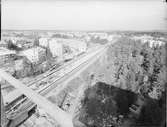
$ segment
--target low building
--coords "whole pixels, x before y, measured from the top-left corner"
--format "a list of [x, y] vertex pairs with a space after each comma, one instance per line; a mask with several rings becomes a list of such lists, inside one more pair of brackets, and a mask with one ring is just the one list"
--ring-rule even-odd
[[112, 41], [114, 39], [114, 35], [109, 35], [107, 39], [108, 41]]
[[63, 57], [64, 61], [68, 61], [72, 59], [73, 59], [74, 55], [72, 54], [64, 54]]
[[71, 39], [58, 39], [57, 41], [62, 43], [63, 45], [68, 46], [70, 47], [72, 51], [77, 53], [78, 54], [85, 52], [86, 52], [87, 48], [87, 43], [83, 41]]
[[39, 46], [47, 48], [48, 47], [49, 39], [47, 38], [40, 38], [39, 41]]
[[0, 47], [8, 48], [7, 47], [7, 42], [3, 40], [1, 40], [0, 43]]
[[20, 52], [20, 59], [15, 60], [15, 72], [14, 76], [18, 78], [21, 78], [29, 76], [41, 74], [42, 73], [49, 69], [50, 65], [46, 59], [47, 59], [46, 53], [46, 49], [40, 48], [42, 47], [36, 47]]
[[2, 40], [6, 42], [6, 45], [10, 44], [9, 43], [13, 44], [19, 48], [21, 48], [25, 49], [33, 47], [34, 41], [34, 39], [32, 39], [24, 37], [3, 37]]
[[63, 51], [63, 47], [61, 43], [58, 43], [56, 39], [54, 38], [55, 39], [51, 38], [53, 39], [45, 38], [40, 38], [39, 41], [39, 46], [46, 48], [48, 48], [49, 49], [51, 54], [53, 55], [51, 56], [55, 58], [56, 57], [62, 57]]
[[31, 69], [32, 71], [32, 67], [30, 63], [29, 64], [26, 58], [27, 57], [24, 57], [21, 59], [15, 60], [15, 64], [14, 69], [15, 70], [14, 77], [18, 78], [22, 78], [32, 74]]
[[20, 55], [24, 56], [31, 62], [29, 63], [35, 64], [39, 64], [46, 60], [46, 49], [39, 47], [35, 47], [28, 49], [21, 52]]
[[6, 49], [7, 48], [0, 47], [0, 65], [1, 65], [12, 62], [13, 60], [16, 56], [16, 52], [15, 51]]
[[136, 36], [131, 38], [135, 40], [135, 41], [140, 40], [144, 45], [144, 43], [148, 43], [150, 48], [157, 47], [155, 46], [160, 46], [165, 44], [166, 43], [160, 40], [158, 40], [152, 37], [153, 36], [149, 36], [143, 35], [145, 36]]
[[15, 72], [13, 76], [17, 78], [21, 78], [28, 77], [33, 75], [37, 75], [42, 73], [46, 71], [50, 68], [50, 63], [49, 65], [48, 61], [44, 61], [41, 63], [37, 64], [33, 64], [25, 57], [22, 58], [17, 60], [15, 60], [15, 64], [14, 68]]

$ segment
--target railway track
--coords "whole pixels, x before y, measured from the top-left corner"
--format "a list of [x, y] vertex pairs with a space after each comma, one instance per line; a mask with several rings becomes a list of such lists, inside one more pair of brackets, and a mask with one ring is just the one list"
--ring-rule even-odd
[[[86, 53], [81, 56], [80, 56], [75, 60], [70, 61], [61, 66], [56, 69], [55, 70], [56, 65], [52, 66], [51, 69], [48, 70], [48, 71], [41, 75], [36, 77], [35, 79], [26, 84], [29, 87], [35, 90], [37, 90], [45, 84], [46, 84], [48, 83], [45, 81], [49, 80], [48, 84], [49, 83], [57, 77], [61, 76], [62, 74], [63, 76], [62, 72], [59, 71], [62, 70], [64, 68], [69, 68], [69, 66], [78, 61], [81, 61], [79, 60], [83, 58], [82, 57], [86, 56], [87, 54], [97, 49], [98, 48], [93, 48], [95, 49]], [[8, 96], [10, 97], [10, 94], [12, 94], [11, 95], [12, 99], [10, 101], [6, 101], [7, 105], [6, 106], [7, 111], [8, 109], [14, 107], [12, 106], [16, 104], [14, 103], [18, 103], [14, 101], [16, 100], [20, 101], [20, 99], [23, 100], [23, 98], [25, 98], [25, 96], [23, 96], [20, 92], [16, 97], [12, 97], [14, 92], [16, 92], [18, 94], [19, 91], [13, 91], [10, 93], [9, 94]], [[20, 98], [19, 100], [18, 98], [19, 98]]]
[[[37, 80], [33, 81], [27, 85], [27, 86], [31, 88], [38, 93], [44, 96], [51, 90], [56, 88], [57, 86], [56, 82], [62, 78], [78, 68], [82, 65], [88, 62], [91, 58], [99, 53], [103, 48], [102, 48], [97, 51], [93, 51], [93, 55], [89, 57], [85, 60], [84, 57], [87, 57], [87, 55], [85, 55], [77, 59], [76, 61], [70, 62], [70, 64], [65, 65], [61, 67], [56, 70], [55, 70], [52, 68], [47, 72], [43, 75], [38, 78]], [[30, 101], [29, 102], [28, 98], [23, 95], [20, 96], [24, 96], [23, 97], [15, 102], [11, 107], [9, 102], [8, 106], [7, 104], [6, 110], [7, 108], [6, 112], [8, 119], [17, 121], [16, 119], [19, 117], [24, 116], [25, 112], [28, 111], [32, 110], [36, 105]], [[29, 111], [27, 114], [29, 115]]]

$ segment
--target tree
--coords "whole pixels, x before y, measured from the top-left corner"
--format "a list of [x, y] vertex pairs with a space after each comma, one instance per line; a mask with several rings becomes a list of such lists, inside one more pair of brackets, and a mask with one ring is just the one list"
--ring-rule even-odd
[[113, 126], [118, 127], [121, 123], [122, 117], [118, 117], [122, 115], [123, 117], [127, 115], [129, 111], [129, 107], [136, 99], [136, 95], [133, 93], [129, 91], [120, 89], [105, 83], [101, 82], [97, 82], [94, 86], [92, 86], [87, 89], [86, 89], [83, 100], [81, 100], [81, 107], [80, 112], [75, 116], [79, 117], [78, 120], [83, 123], [89, 127], [95, 126], [98, 127]]
[[20, 50], [22, 49], [20, 48], [10, 40], [9, 40], [7, 44], [7, 48], [11, 50], [21, 51]]

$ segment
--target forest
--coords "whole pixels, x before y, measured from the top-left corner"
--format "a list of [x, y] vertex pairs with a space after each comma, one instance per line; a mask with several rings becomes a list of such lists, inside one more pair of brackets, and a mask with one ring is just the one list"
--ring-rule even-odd
[[135, 127], [139, 126], [150, 127], [166, 127], [166, 112], [166, 88], [167, 84], [166, 75], [167, 68], [166, 63], [166, 48], [167, 44], [161, 45], [155, 45], [152, 47], [150, 47], [149, 41], [144, 43], [138, 39], [137, 41], [130, 38], [130, 34], [121, 36], [117, 41], [117, 42], [110, 46], [107, 52], [108, 60], [113, 62], [115, 66], [111, 66], [114, 68], [114, 81], [111, 85], [104, 82], [96, 82], [96, 84], [86, 89], [83, 99], [81, 101], [81, 106], [78, 112], [74, 118], [74, 121], [78, 121], [75, 127], [83, 126], [84, 127]]

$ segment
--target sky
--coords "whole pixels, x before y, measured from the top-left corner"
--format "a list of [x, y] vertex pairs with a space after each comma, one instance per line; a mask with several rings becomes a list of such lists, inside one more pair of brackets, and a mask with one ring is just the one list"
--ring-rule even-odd
[[87, 30], [104, 30], [108, 31], [119, 30], [124, 30], [147, 31], [152, 31], [156, 30], [161, 31], [167, 31], [167, 4], [161, 0], [102, 0], [2, 0], [1, 5], [2, 3], [1, 18], [1, 25], [2, 29], [23, 30], [29, 30], [33, 29], [44, 30], [74, 30], [78, 31]]

